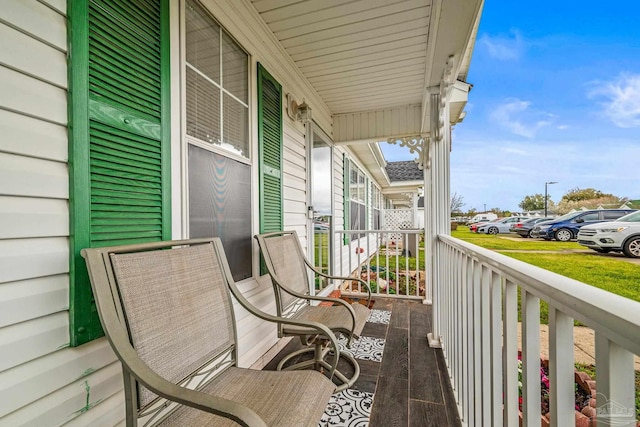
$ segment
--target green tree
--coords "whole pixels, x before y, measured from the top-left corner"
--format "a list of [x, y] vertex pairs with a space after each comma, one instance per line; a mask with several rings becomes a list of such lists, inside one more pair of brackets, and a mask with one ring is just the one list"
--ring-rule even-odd
[[571, 202], [577, 202], [581, 201], [597, 199], [609, 197], [616, 197], [611, 194], [603, 193], [602, 191], [591, 188], [581, 189], [577, 187], [570, 190], [562, 197], [562, 201]]
[[[540, 210], [544, 209], [544, 195], [537, 193], [539, 194], [530, 195], [526, 196], [518, 205], [523, 211], [529, 211]], [[549, 196], [546, 197], [549, 199]]]

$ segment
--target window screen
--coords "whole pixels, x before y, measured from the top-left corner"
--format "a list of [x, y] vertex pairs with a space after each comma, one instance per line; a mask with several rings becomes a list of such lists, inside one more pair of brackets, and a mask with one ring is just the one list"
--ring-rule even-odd
[[208, 237], [220, 237], [227, 255], [233, 276], [236, 281], [251, 277], [252, 270], [251, 253], [251, 166], [190, 144], [188, 156], [189, 176], [189, 221], [191, 238]]

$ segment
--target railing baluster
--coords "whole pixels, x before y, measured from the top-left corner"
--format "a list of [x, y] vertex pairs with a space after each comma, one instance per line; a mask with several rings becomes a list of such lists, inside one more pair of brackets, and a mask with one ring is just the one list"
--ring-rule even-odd
[[456, 312], [454, 333], [456, 341], [456, 373], [457, 391], [456, 395], [459, 406], [462, 408], [464, 398], [463, 393], [464, 388], [463, 383], [463, 357], [464, 351], [463, 342], [464, 340], [461, 320], [463, 316], [464, 309], [462, 297], [462, 291], [465, 283], [464, 279], [466, 267], [466, 255], [459, 251], [457, 258], [457, 281], [455, 287], [455, 296]]
[[573, 318], [549, 305], [549, 361], [551, 425], [559, 427], [570, 427], [575, 426], [574, 404], [575, 400], [574, 387], [573, 336]]
[[467, 340], [466, 347], [466, 360], [467, 378], [465, 386], [467, 405], [467, 425], [473, 427], [475, 424], [474, 413], [475, 415], [475, 403], [473, 382], [475, 374], [475, 366], [473, 362], [473, 356], [472, 352], [474, 347], [473, 338], [473, 288], [474, 270], [476, 261], [472, 258], [469, 258], [467, 276], [467, 282], [465, 291], [466, 309], [467, 313], [465, 327], [467, 332], [466, 335]]
[[596, 415], [598, 425], [610, 426], [635, 427], [634, 376], [634, 359], [633, 354], [608, 339], [604, 334], [596, 332], [596, 359], [597, 381], [597, 411]]
[[540, 426], [541, 390], [540, 359], [540, 299], [522, 289], [521, 290], [522, 331], [521, 329], [522, 344], [523, 382], [522, 390], [523, 398], [523, 426]]
[[503, 371], [504, 393], [504, 425], [509, 426], [518, 426], [518, 375], [517, 352], [517, 286], [506, 279], [503, 291], [504, 295], [503, 301], [504, 305], [503, 312]]
[[480, 338], [482, 358], [482, 376], [483, 374], [481, 393], [481, 398], [483, 411], [482, 416], [482, 426], [491, 426], [491, 379], [490, 370], [485, 367], [490, 367], [491, 359], [491, 314], [490, 309], [491, 287], [491, 269], [487, 266], [483, 266], [482, 270], [481, 289], [481, 334]]
[[387, 285], [386, 294], [389, 295], [390, 282], [389, 278], [390, 262], [389, 254], [390, 238], [391, 233], [387, 233], [386, 248], [385, 254], [386, 258], [386, 269]]
[[468, 336], [469, 332], [467, 325], [468, 310], [467, 295], [468, 284], [470, 280], [471, 259], [468, 255], [464, 257], [463, 272], [463, 277], [460, 295], [462, 316], [459, 320], [461, 337], [462, 337], [462, 358], [461, 362], [462, 376], [461, 398], [463, 422], [468, 423], [470, 413], [469, 408], [470, 401], [469, 400], [470, 395], [469, 388], [469, 340]]
[[502, 427], [504, 419], [503, 410], [503, 390], [502, 365], [503, 361], [502, 316], [502, 298], [503, 294], [502, 289], [502, 279], [498, 274], [492, 271], [490, 279], [491, 283], [491, 345], [492, 361], [489, 366], [491, 370], [491, 382], [492, 392], [491, 396], [492, 408], [492, 421], [491, 426]]
[[407, 233], [403, 233], [404, 239], [404, 244], [403, 242], [404, 250], [404, 259], [405, 267], [404, 271], [405, 275], [405, 290], [404, 294], [409, 296], [409, 256], [410, 250], [408, 242], [408, 235]]
[[482, 363], [481, 342], [482, 338], [481, 333], [482, 320], [481, 309], [481, 292], [482, 264], [478, 261], [474, 267], [472, 288], [473, 300], [473, 353], [474, 375], [473, 379], [474, 383], [474, 401], [475, 405], [474, 424], [482, 425], [483, 400], [482, 397]]

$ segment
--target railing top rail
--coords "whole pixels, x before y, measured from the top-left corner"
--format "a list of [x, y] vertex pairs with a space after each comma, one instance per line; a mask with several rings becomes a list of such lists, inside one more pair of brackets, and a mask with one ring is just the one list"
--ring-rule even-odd
[[424, 233], [424, 229], [402, 229], [392, 230], [383, 229], [379, 230], [335, 230], [334, 233], [337, 234], [397, 234], [404, 233], [407, 234], [417, 234]]
[[438, 239], [442, 242], [464, 252], [468, 253], [490, 269], [499, 273], [504, 277], [558, 309], [597, 331], [605, 334], [609, 339], [636, 354], [640, 354], [640, 303], [547, 270], [523, 262], [447, 235], [439, 235]]

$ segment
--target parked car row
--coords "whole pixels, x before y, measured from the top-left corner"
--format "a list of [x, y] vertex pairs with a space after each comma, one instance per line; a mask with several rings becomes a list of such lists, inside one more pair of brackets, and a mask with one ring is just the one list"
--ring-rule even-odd
[[634, 210], [626, 209], [607, 209], [605, 210], [592, 210], [569, 213], [555, 219], [537, 224], [533, 229], [531, 233], [532, 237], [542, 238], [546, 240], [556, 240], [565, 242], [577, 238], [578, 232], [583, 226], [608, 221], [613, 221], [629, 213], [635, 212]]
[[500, 219], [487, 223], [479, 225], [476, 232], [490, 234], [509, 233], [511, 225], [515, 223], [521, 222], [527, 219], [526, 217], [513, 216]]
[[577, 243], [601, 253], [616, 252], [621, 252], [628, 257], [640, 258], [640, 211], [628, 209], [602, 209], [576, 212], [567, 214], [557, 218], [541, 217], [543, 218], [515, 217], [500, 218], [485, 222], [480, 222], [470, 225], [470, 230], [479, 233], [494, 234], [514, 232], [523, 237], [542, 238], [546, 240], [568, 241], [577, 238]]

